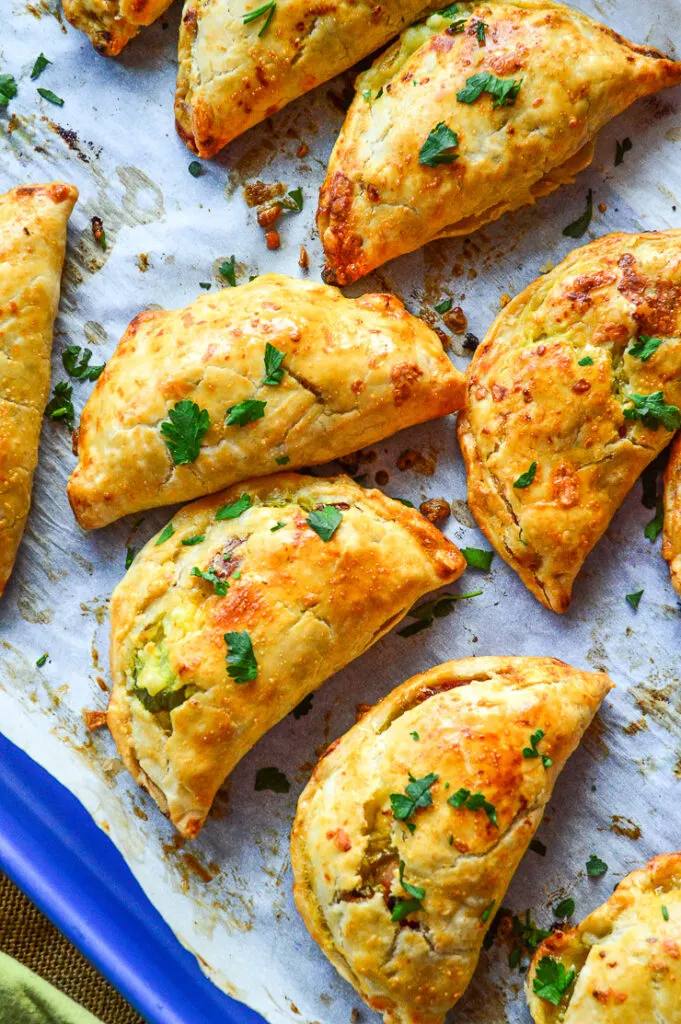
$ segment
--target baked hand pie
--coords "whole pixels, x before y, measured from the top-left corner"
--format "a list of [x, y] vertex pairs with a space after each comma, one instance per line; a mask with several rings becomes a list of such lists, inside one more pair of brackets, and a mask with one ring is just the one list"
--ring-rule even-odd
[[118, 55], [131, 39], [135, 37], [142, 27], [150, 25], [162, 15], [170, 5], [173, 0], [62, 0], [64, 13], [68, 21], [77, 29], [85, 33], [90, 39], [94, 47], [100, 54], [110, 57]]
[[640, 235], [613, 234], [572, 252], [556, 269], [537, 280], [501, 311], [469, 366], [466, 410], [457, 427], [467, 470], [469, 505], [483, 532], [535, 596], [550, 609], [563, 613], [569, 605], [573, 583], [585, 560], [641, 472], [670, 442], [681, 420], [681, 229]]
[[466, 566], [460, 551], [417, 511], [344, 477], [320, 478], [281, 474], [252, 481], [186, 507], [142, 550], [113, 595], [111, 607], [113, 688], [108, 715], [109, 726], [127, 768], [187, 838], [198, 834], [218, 789], [248, 750], [307, 695], [387, 633], [424, 593], [456, 579]]
[[664, 483], [664, 527], [662, 552], [664, 558], [669, 562], [672, 585], [681, 598], [681, 434], [673, 443]]
[[0, 197], [0, 597], [10, 576], [29, 512], [33, 477], [37, 462], [42, 420], [49, 393], [53, 326], [59, 303], [61, 274], [65, 253], [68, 220], [79, 193], [74, 186], [60, 182], [48, 184], [19, 186]]
[[612, 685], [606, 675], [580, 671], [550, 658], [479, 657], [445, 663], [402, 684], [362, 718], [355, 727], [329, 747], [300, 798], [292, 833], [291, 850], [296, 904], [313, 938], [344, 978], [350, 982], [371, 1008], [383, 1013], [386, 1024], [439, 1024], [464, 992], [473, 975], [485, 935], [515, 871], [542, 818], [557, 777]]
[[326, 285], [266, 274], [246, 285], [203, 296], [183, 310], [143, 312], [132, 322], [98, 382], [82, 414], [78, 446], [79, 462], [69, 482], [68, 494], [79, 523], [86, 528], [100, 527], [130, 512], [191, 499], [253, 476], [276, 472], [281, 465], [295, 468], [324, 462], [352, 452], [409, 426], [462, 408], [465, 397], [465, 378], [449, 361], [436, 334], [391, 295], [368, 295], [352, 300]]
[[387, 261], [442, 237], [471, 234], [474, 230], [569, 183], [592, 161], [597, 131], [637, 99], [681, 82], [681, 65], [650, 48], [635, 45], [571, 7], [549, 0], [500, 0], [494, 3], [454, 4], [408, 30], [356, 81], [356, 95], [333, 151], [320, 196], [317, 224], [326, 255], [325, 281], [346, 286]]
[[680, 1024], [681, 1015], [681, 853], [655, 857], [643, 869], [634, 871], [622, 880], [609, 900], [590, 914], [578, 927], [556, 932], [542, 943], [535, 952], [526, 983], [526, 992], [532, 1017], [537, 1024]]
[[187, 0], [183, 12], [179, 44], [179, 64], [175, 108], [177, 130], [190, 149], [203, 157], [213, 156], [229, 142], [306, 92], [347, 69], [389, 41], [426, 10], [433, 10], [438, 4], [421, 0], [370, 0], [362, 4], [327, 0], [322, 4], [311, 4], [302, 0], [279, 0], [262, 4], [257, 0]]

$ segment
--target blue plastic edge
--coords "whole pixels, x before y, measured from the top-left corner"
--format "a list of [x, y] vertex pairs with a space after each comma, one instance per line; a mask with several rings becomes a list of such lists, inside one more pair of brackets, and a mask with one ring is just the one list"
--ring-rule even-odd
[[117, 849], [73, 794], [0, 733], [0, 868], [9, 876], [150, 1024], [212, 1024], [219, 1021], [231, 1024], [264, 1024], [260, 1015], [222, 993], [201, 972], [193, 955], [183, 948], [144, 893]]

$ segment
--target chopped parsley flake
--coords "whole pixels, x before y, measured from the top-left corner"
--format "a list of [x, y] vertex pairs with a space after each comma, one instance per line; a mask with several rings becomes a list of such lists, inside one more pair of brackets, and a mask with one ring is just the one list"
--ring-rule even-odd
[[51, 62], [45, 56], [42, 51], [36, 59], [30, 76], [31, 80], [37, 79], [40, 75]]
[[451, 614], [457, 601], [473, 598], [482, 595], [482, 590], [462, 594], [455, 594], [445, 593], [434, 599], [413, 608], [408, 612], [408, 616], [417, 620], [398, 631], [398, 635], [404, 637], [411, 637], [432, 626], [436, 618], [442, 618]]
[[481, 920], [483, 924], [486, 924], [489, 920], [492, 914], [494, 906], [496, 901], [494, 900], [486, 907], [481, 915]]
[[175, 465], [190, 464], [198, 458], [202, 441], [210, 425], [210, 419], [207, 410], [201, 410], [198, 405], [190, 400], [183, 399], [168, 411], [168, 420], [161, 422], [161, 434], [165, 439], [168, 450]]
[[499, 828], [495, 806], [487, 801], [483, 794], [479, 792], [473, 794], [465, 788], [461, 788], [447, 800], [449, 804], [458, 809], [464, 808], [473, 811], [483, 810], [492, 824], [497, 828]]
[[225, 418], [226, 425], [233, 425], [244, 426], [248, 424], [264, 417], [264, 412], [267, 402], [255, 399], [247, 399], [227, 409], [226, 420]]
[[64, 100], [58, 96], [53, 91], [39, 87], [37, 90], [41, 97], [51, 103], [60, 107], [64, 106]]
[[487, 550], [467, 547], [460, 549], [469, 567], [483, 570], [489, 572], [495, 552]]
[[434, 306], [435, 311], [439, 314], [442, 315], [448, 312], [452, 309], [453, 304], [453, 300], [450, 298], [446, 298]]
[[200, 176], [204, 173], [204, 169], [199, 161], [193, 160], [188, 166], [188, 170], [190, 174], [195, 178]]
[[553, 911], [557, 919], [568, 919], [575, 913], [575, 903], [574, 899], [569, 897], [562, 900], [554, 906]]
[[250, 508], [252, 504], [250, 496], [245, 492], [236, 500], [221, 507], [215, 515], [215, 520], [220, 521], [229, 520], [237, 518]]
[[573, 222], [563, 229], [562, 234], [567, 237], [578, 239], [582, 238], [586, 233], [591, 223], [593, 216], [593, 190], [589, 189], [587, 194], [586, 207], [584, 213]]
[[163, 530], [156, 541], [154, 546], [158, 546], [162, 544], [173, 536], [175, 531], [171, 522]]
[[664, 904], [661, 909], [661, 911], [663, 919], [667, 922], [669, 921], [669, 913], [668, 909]]
[[466, 84], [457, 94], [457, 101], [468, 104], [475, 102], [484, 92], [494, 97], [493, 108], [515, 105], [523, 80], [502, 79], [488, 72], [480, 72], [467, 79]]
[[229, 259], [222, 262], [218, 268], [219, 275], [232, 287], [236, 287], [236, 276], [235, 257], [233, 254]]
[[48, 659], [48, 654], [47, 652], [42, 655], [36, 660], [36, 666], [40, 668], [44, 666]]
[[541, 758], [544, 769], [547, 770], [554, 763], [548, 755], [542, 754], [538, 751], [538, 745], [545, 736], [543, 730], [539, 729], [530, 736], [530, 747], [524, 748], [522, 752], [524, 757], [528, 759], [537, 758]]
[[530, 486], [533, 482], [536, 476], [537, 464], [536, 462], [532, 462], [527, 471], [521, 474], [516, 480], [513, 485], [514, 488], [519, 489], [524, 489]]
[[626, 600], [634, 610], [638, 609], [641, 599], [644, 593], [644, 590], [643, 590], [626, 595]]
[[224, 637], [228, 652], [226, 657], [228, 673], [239, 685], [252, 681], [257, 677], [258, 671], [257, 661], [254, 653], [250, 636], [247, 632], [232, 631], [225, 633]]
[[290, 462], [290, 458], [285, 455], [276, 458], [274, 462], [278, 465], [286, 465]]
[[276, 386], [280, 384], [285, 374], [285, 370], [280, 367], [286, 354], [268, 342], [266, 345], [264, 358], [265, 374], [262, 383], [269, 386]]
[[628, 354], [645, 362], [655, 353], [662, 343], [662, 339], [645, 335], [640, 335], [634, 344], [628, 350]]
[[220, 579], [212, 569], [208, 569], [207, 571], [203, 571], [196, 566], [191, 569], [191, 576], [200, 578], [205, 581], [213, 584], [214, 588], [215, 594], [219, 596], [225, 596], [229, 587], [228, 582]]
[[135, 548], [131, 546], [126, 547], [126, 552], [125, 567], [126, 571], [130, 568], [134, 560], [136, 552]]
[[302, 189], [299, 187], [288, 192], [287, 196], [278, 200], [277, 204], [281, 209], [300, 213], [303, 209], [304, 201]]
[[411, 738], [415, 741], [419, 741], [420, 737], [418, 732], [416, 731], [411, 731], [410, 734]]
[[440, 122], [429, 134], [422, 146], [419, 153], [419, 163], [431, 167], [435, 167], [442, 164], [451, 164], [458, 158], [458, 154], [452, 152], [458, 145], [458, 135], [447, 126], [444, 122]]
[[97, 380], [105, 368], [104, 364], [94, 366], [90, 366], [90, 360], [92, 356], [92, 351], [88, 348], [82, 349], [76, 345], [68, 345], [62, 355], [62, 361], [65, 369], [68, 374], [75, 379], [95, 382]]
[[412, 833], [416, 826], [409, 820], [417, 809], [432, 806], [432, 797], [430, 790], [439, 777], [437, 774], [431, 773], [420, 779], [416, 778], [409, 772], [409, 781], [405, 788], [405, 794], [391, 794], [390, 799], [393, 816], [398, 820], [403, 821]]
[[325, 542], [329, 541], [339, 526], [343, 518], [341, 512], [333, 505], [327, 504], [321, 509], [316, 509], [310, 512], [306, 522], [315, 533]]
[[575, 976], [574, 967], [567, 971], [564, 965], [552, 957], [547, 956], [541, 958], [537, 966], [535, 976], [533, 980], [533, 991], [541, 998], [556, 1006], [559, 1005], [564, 995], [573, 983]]
[[647, 395], [632, 393], [627, 397], [633, 404], [633, 408], [624, 408], [624, 417], [630, 420], [640, 420], [648, 429], [657, 430], [661, 425], [670, 432], [676, 431], [681, 425], [681, 410], [677, 406], [665, 404], [664, 394], [661, 390]]
[[286, 523], [282, 521], [278, 521], [274, 526], [270, 528], [270, 532], [276, 532], [285, 527]]
[[18, 89], [15, 78], [11, 75], [7, 74], [0, 74], [0, 108], [6, 107], [11, 99], [15, 97]]
[[592, 357], [586, 356], [578, 361], [578, 366], [589, 366], [593, 365], [594, 361]]
[[73, 430], [75, 422], [75, 411], [72, 400], [73, 387], [67, 382], [58, 382], [54, 388], [54, 393], [47, 405], [45, 411], [46, 416], [54, 421], [64, 422], [69, 429]]
[[197, 535], [181, 540], [182, 545], [187, 546], [194, 546], [204, 541], [205, 539], [205, 535]]
[[486, 30], [488, 26], [482, 21], [478, 21], [476, 27], [476, 34], [477, 40], [480, 46], [484, 46], [486, 42]]
[[591, 854], [586, 864], [586, 869], [588, 877], [599, 877], [606, 873], [608, 869], [608, 865], [595, 854]]
[[655, 542], [662, 531], [664, 526], [664, 509], [662, 500], [661, 499], [656, 502], [656, 512], [655, 516], [646, 526], [644, 530], [644, 535], [650, 542]]

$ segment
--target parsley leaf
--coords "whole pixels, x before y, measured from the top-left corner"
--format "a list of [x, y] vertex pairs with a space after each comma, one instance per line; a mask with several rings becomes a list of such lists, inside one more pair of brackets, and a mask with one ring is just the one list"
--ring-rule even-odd
[[248, 424], [264, 417], [264, 413], [266, 401], [251, 399], [246, 399], [227, 410], [225, 421], [226, 425], [233, 425], [244, 426]]
[[69, 429], [73, 430], [75, 422], [75, 412], [72, 400], [73, 387], [67, 382], [58, 382], [54, 388], [54, 393], [47, 405], [45, 411], [46, 416], [54, 421], [64, 422]]
[[200, 162], [196, 160], [194, 160], [189, 163], [188, 168], [188, 172], [195, 178], [199, 177], [204, 173], [204, 169]]
[[435, 311], [439, 314], [442, 315], [448, 312], [452, 309], [453, 304], [453, 300], [450, 298], [446, 298], [434, 306]]
[[562, 919], [568, 919], [575, 913], [575, 902], [573, 898], [565, 898], [554, 906], [553, 911], [557, 918]]
[[419, 153], [419, 163], [430, 167], [434, 167], [443, 164], [452, 164], [459, 156], [451, 151], [458, 146], [458, 135], [447, 126], [444, 122], [440, 122], [429, 134], [422, 146]]
[[424, 808], [432, 805], [432, 796], [429, 790], [440, 777], [432, 772], [420, 779], [416, 778], [409, 772], [409, 781], [405, 788], [405, 794], [390, 794], [390, 799], [393, 816], [398, 820], [405, 822], [412, 833], [415, 827], [409, 820], [418, 808]]
[[556, 1006], [559, 1005], [563, 996], [573, 983], [575, 976], [575, 971], [572, 967], [568, 972], [564, 965], [549, 955], [541, 958], [537, 966], [535, 977], [533, 981], [533, 991], [541, 998]]
[[130, 568], [134, 560], [136, 552], [135, 548], [131, 546], [126, 547], [126, 552], [125, 567], [126, 571]]
[[328, 504], [321, 509], [316, 509], [312, 511], [306, 521], [309, 526], [325, 542], [329, 541], [339, 526], [343, 518], [341, 512], [332, 505]]
[[586, 864], [586, 869], [588, 877], [599, 877], [606, 873], [608, 869], [608, 865], [595, 854], [591, 854]]
[[41, 668], [45, 665], [48, 659], [48, 653], [46, 652], [38, 658], [35, 663], [37, 667]]
[[593, 365], [594, 361], [592, 357], [586, 356], [578, 361], [578, 366], [589, 366]]
[[419, 741], [420, 737], [418, 732], [414, 730], [414, 731], [409, 732], [411, 737], [415, 742]]
[[486, 907], [481, 915], [481, 919], [482, 923], [486, 924], [489, 920], [492, 914], [493, 909], [495, 905], [496, 900], [494, 900]]
[[36, 59], [30, 76], [31, 80], [37, 79], [40, 75], [51, 62], [45, 56], [42, 51]]
[[233, 254], [229, 260], [223, 261], [218, 268], [218, 272], [221, 277], [228, 282], [231, 287], [236, 287], [236, 278], [235, 257]]
[[65, 369], [68, 374], [75, 379], [90, 381], [96, 381], [104, 370], [105, 365], [89, 366], [92, 355], [92, 351], [88, 348], [82, 349], [76, 345], [68, 345], [62, 355], [62, 361]]
[[461, 788], [456, 793], [449, 797], [447, 802], [457, 809], [464, 808], [473, 811], [483, 810], [494, 826], [498, 829], [498, 823], [496, 811], [494, 805], [487, 801], [483, 794], [479, 792], [473, 794], [465, 788]]
[[215, 515], [215, 520], [220, 521], [229, 520], [238, 518], [242, 513], [251, 508], [252, 504], [250, 496], [245, 492], [236, 500], [221, 507]]
[[258, 33], [258, 38], [262, 37], [272, 21], [277, 5], [276, 0], [269, 0], [260, 7], [243, 15], [243, 21], [244, 25], [248, 24], [266, 15], [265, 21], [262, 27]]
[[639, 359], [644, 362], [648, 360], [657, 350], [662, 343], [662, 339], [644, 335], [640, 335], [637, 340], [628, 350], [628, 354]]
[[656, 506], [656, 512], [655, 516], [646, 526], [644, 530], [644, 535], [648, 540], [652, 542], [656, 541], [664, 526], [664, 508], [662, 499], [658, 499]]
[[408, 612], [408, 616], [417, 620], [398, 631], [398, 635], [404, 637], [410, 637], [432, 626], [436, 618], [442, 618], [451, 614], [457, 601], [471, 598], [482, 595], [482, 591], [478, 591], [462, 594], [453, 594], [445, 593], [434, 599], [413, 608]]
[[7, 74], [0, 74], [0, 108], [6, 107], [11, 99], [16, 96], [18, 89], [15, 78], [11, 75]]
[[523, 80], [502, 79], [488, 72], [480, 72], [467, 79], [465, 87], [457, 93], [457, 101], [469, 104], [474, 102], [485, 92], [494, 97], [493, 108], [514, 105], [520, 90]]
[[621, 143], [616, 140], [616, 152], [614, 164], [615, 167], [619, 166], [623, 163], [625, 154], [631, 151], [633, 147], [632, 141], [629, 137], [625, 137]]
[[279, 350], [273, 345], [268, 342], [266, 345], [264, 358], [265, 374], [262, 383], [269, 386], [276, 386], [280, 384], [286, 371], [280, 367], [285, 357], [285, 353]]
[[287, 794], [290, 790], [290, 783], [286, 775], [275, 766], [260, 768], [256, 773], [255, 783], [254, 787], [255, 791], [264, 791], [268, 790], [273, 792]]
[[541, 928], [532, 921], [529, 910], [526, 910], [524, 922], [518, 915], [512, 914], [512, 934], [519, 940], [519, 944], [515, 945], [509, 956], [509, 966], [513, 969], [520, 966], [526, 952], [536, 950], [541, 942], [550, 936], [551, 932]]
[[183, 399], [168, 411], [168, 420], [161, 422], [161, 434], [165, 439], [168, 450], [175, 465], [192, 463], [198, 458], [202, 441], [210, 425], [210, 419], [207, 410], [201, 410], [198, 405], [190, 400]]
[[405, 862], [400, 859], [399, 866], [399, 882], [403, 889], [411, 896], [418, 900], [422, 900], [425, 898], [426, 892], [425, 888], [405, 882], [404, 878]]
[[633, 393], [627, 397], [633, 404], [633, 408], [624, 409], [624, 417], [631, 420], [639, 419], [648, 429], [657, 430], [662, 425], [668, 432], [676, 431], [681, 425], [681, 411], [678, 406], [664, 404], [664, 392], [659, 391], [645, 395]]
[[514, 483], [513, 486], [518, 489], [524, 489], [530, 486], [533, 482], [536, 475], [537, 463], [533, 461], [527, 471], [520, 475]]
[[276, 458], [274, 462], [278, 465], [286, 465], [290, 462], [290, 458], [285, 455]]
[[530, 736], [530, 747], [524, 748], [522, 752], [524, 757], [528, 759], [537, 758], [541, 758], [544, 769], [547, 770], [554, 763], [548, 755], [542, 754], [538, 751], [538, 745], [545, 736], [543, 730], [539, 729]]
[[644, 589], [639, 591], [626, 595], [626, 600], [634, 610], [638, 609], [640, 602], [642, 595], [643, 597]]
[[228, 651], [226, 658], [229, 677], [234, 679], [236, 683], [241, 684], [254, 680], [258, 673], [258, 667], [251, 640], [247, 632], [232, 631], [223, 634]]
[[662, 916], [665, 921], [668, 922], [669, 920], [669, 912], [667, 906], [663, 905], [661, 909]]
[[593, 215], [593, 189], [588, 189], [585, 212], [581, 216], [564, 228], [562, 234], [567, 237], [578, 239], [582, 238], [587, 231], [591, 223]]
[[486, 30], [488, 26], [482, 21], [478, 21], [476, 27], [476, 35], [479, 46], [484, 46], [486, 42]]
[[37, 91], [41, 97], [53, 104], [63, 108], [64, 100], [58, 96], [53, 91], [44, 88], [38, 87]]
[[133, 693], [148, 711], [155, 713], [162, 711], [170, 712], [182, 704], [187, 698], [186, 686], [178, 689], [173, 689], [166, 687], [152, 695], [143, 687], [134, 686]]
[[468, 566], [472, 568], [480, 569], [484, 571], [489, 571], [495, 552], [487, 550], [467, 547], [460, 550], [466, 560]]
[[400, 922], [411, 913], [423, 909], [420, 900], [416, 899], [411, 899], [407, 900], [397, 900], [391, 913], [391, 921], [396, 922]]
[[162, 544], [173, 536], [175, 532], [172, 523], [169, 523], [164, 529], [161, 533], [156, 541], [154, 546], [158, 546]]
[[288, 192], [287, 197], [279, 199], [276, 204], [283, 210], [289, 210], [295, 212], [300, 212], [303, 210], [304, 202], [302, 188], [298, 187]]
[[182, 545], [187, 546], [194, 546], [204, 541], [205, 539], [205, 535], [197, 535], [181, 540]]
[[191, 571], [191, 576], [200, 578], [205, 581], [213, 584], [214, 588], [215, 594], [219, 596], [225, 596], [230, 585], [225, 581], [220, 579], [212, 569], [204, 571], [195, 566]]

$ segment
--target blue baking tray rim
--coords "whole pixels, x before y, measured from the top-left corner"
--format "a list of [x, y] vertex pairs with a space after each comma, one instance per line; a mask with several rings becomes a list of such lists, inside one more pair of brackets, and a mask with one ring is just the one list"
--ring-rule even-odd
[[183, 948], [146, 896], [114, 845], [73, 795], [17, 747], [0, 734], [0, 867], [122, 994], [150, 1024], [263, 1024], [263, 1017], [221, 992], [202, 974], [194, 957]]

